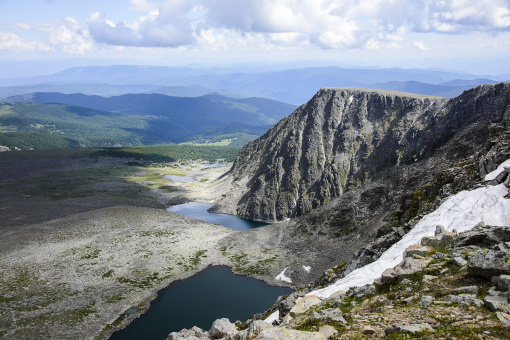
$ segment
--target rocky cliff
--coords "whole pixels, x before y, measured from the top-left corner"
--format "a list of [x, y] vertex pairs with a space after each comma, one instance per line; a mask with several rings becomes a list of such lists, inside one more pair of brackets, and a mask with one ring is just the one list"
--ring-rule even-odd
[[[360, 193], [351, 199], [355, 200], [365, 193], [369, 200], [362, 200], [367, 206], [375, 199], [374, 206], [357, 208], [344, 201], [340, 206], [338, 201], [330, 210], [347, 209], [342, 216], [333, 214], [348, 224], [365, 213], [372, 215], [389, 210], [382, 205], [393, 205], [398, 209], [412, 210], [412, 191], [432, 182], [441, 182], [432, 190], [425, 191], [418, 201], [433, 200], [445, 183], [438, 177], [441, 172], [491, 147], [491, 138], [506, 131], [510, 115], [510, 82], [476, 87], [453, 99], [423, 96], [397, 92], [348, 88], [323, 88], [309, 101], [277, 124], [264, 135], [246, 146], [224, 179], [232, 188], [215, 203], [214, 210], [238, 215], [242, 217], [266, 221], [277, 221], [306, 214], [357, 188]], [[405, 195], [399, 198], [389, 188], [400, 188], [398, 195]], [[413, 213], [408, 211], [408, 219]], [[384, 213], [379, 219], [387, 217]], [[397, 200], [401, 207], [396, 207]]]

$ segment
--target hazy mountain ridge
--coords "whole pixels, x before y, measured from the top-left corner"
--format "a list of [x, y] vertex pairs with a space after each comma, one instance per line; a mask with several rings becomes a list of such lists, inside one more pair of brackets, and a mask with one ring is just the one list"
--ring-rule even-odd
[[[409, 87], [411, 85], [401, 84], [399, 89], [408, 91], [412, 89], [424, 94], [447, 96], [456, 96], [469, 87], [479, 85], [480, 75], [464, 74], [444, 71], [412, 69], [343, 68], [334, 66], [324, 67], [310, 67], [273, 71], [258, 71], [247, 69], [243, 72], [236, 68], [151, 67], [114, 65], [101, 67], [74, 67], [51, 75], [17, 79], [5, 79], [2, 84], [13, 86], [40, 84], [50, 84], [55, 87], [59, 84], [87, 85], [87, 93], [100, 94], [89, 88], [91, 83], [99, 83], [111, 86], [122, 86], [133, 83], [134, 78], [142, 90], [137, 92], [155, 92], [167, 94], [166, 90], [159, 87], [172, 86], [186, 87], [201, 90], [236, 94], [252, 97], [264, 97], [300, 105], [305, 102], [322, 87], [353, 87], [394, 89], [395, 84], [390, 82], [420, 82], [428, 85]], [[508, 80], [503, 76], [482, 76], [490, 82]], [[0, 88], [0, 93], [14, 93], [12, 88]], [[142, 86], [154, 86], [159, 86], [145, 91]], [[446, 83], [460, 79], [466, 83]], [[78, 87], [76, 92], [86, 92]], [[104, 88], [111, 93], [115, 89]], [[116, 88], [117, 93], [123, 90]]]
[[[87, 146], [133, 146], [190, 141], [203, 142], [237, 138], [245, 143], [264, 133], [271, 125], [292, 112], [296, 106], [263, 98], [240, 98], [228, 97], [217, 94], [198, 97], [174, 97], [157, 94], [132, 94], [110, 97], [90, 96], [79, 94], [45, 93], [35, 93], [12, 97], [8, 99], [14, 104], [7, 103], [2, 105], [9, 112], [1, 116], [5, 128], [12, 132], [18, 131], [57, 134], [76, 140]], [[104, 124], [87, 130], [95, 121], [86, 117], [93, 115]], [[98, 139], [98, 131], [107, 138], [108, 142]], [[62, 123], [71, 121], [72, 125], [63, 128]]]

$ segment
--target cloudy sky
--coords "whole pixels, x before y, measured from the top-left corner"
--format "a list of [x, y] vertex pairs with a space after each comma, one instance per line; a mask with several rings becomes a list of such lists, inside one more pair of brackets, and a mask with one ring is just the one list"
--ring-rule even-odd
[[461, 65], [477, 64], [480, 68], [502, 69], [501, 73], [508, 72], [506, 60], [510, 55], [510, 0], [158, 0], [0, 0], [0, 60], [103, 60], [128, 59], [147, 64], [198, 62], [222, 63], [246, 61], [328, 61], [361, 65], [388, 66], [457, 68]]

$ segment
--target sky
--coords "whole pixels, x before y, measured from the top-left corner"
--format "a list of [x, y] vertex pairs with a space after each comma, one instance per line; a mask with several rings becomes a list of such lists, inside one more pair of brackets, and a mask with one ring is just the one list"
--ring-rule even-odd
[[298, 61], [365, 66], [438, 68], [496, 74], [510, 73], [507, 61], [510, 56], [510, 0], [206, 0], [86, 0], [0, 0], [0, 61], [60, 61], [64, 65], [72, 63], [102, 64], [133, 63], [152, 65], [184, 65], [188, 63], [223, 64], [246, 62], [272, 62], [287, 63]]

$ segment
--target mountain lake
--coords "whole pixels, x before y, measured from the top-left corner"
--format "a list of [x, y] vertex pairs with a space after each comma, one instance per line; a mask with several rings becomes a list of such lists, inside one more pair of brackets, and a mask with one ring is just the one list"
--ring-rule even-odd
[[[149, 310], [134, 321], [124, 329], [112, 334], [109, 340], [167, 339], [169, 333], [196, 326], [208, 331], [215, 319], [227, 317], [232, 322], [246, 320], [254, 314], [263, 312], [268, 308], [272, 306], [278, 297], [292, 293], [292, 289], [284, 287], [271, 286], [262, 281], [234, 274], [228, 266], [211, 266], [187, 279], [173, 282], [167, 287], [158, 292], [158, 296], [151, 304]], [[235, 230], [246, 230], [262, 226], [264, 223], [242, 219], [236, 216], [223, 214], [214, 214], [207, 212], [211, 204], [192, 202], [171, 207], [167, 210], [177, 213], [209, 222], [224, 225]], [[128, 309], [125, 314], [136, 312], [136, 309]]]

